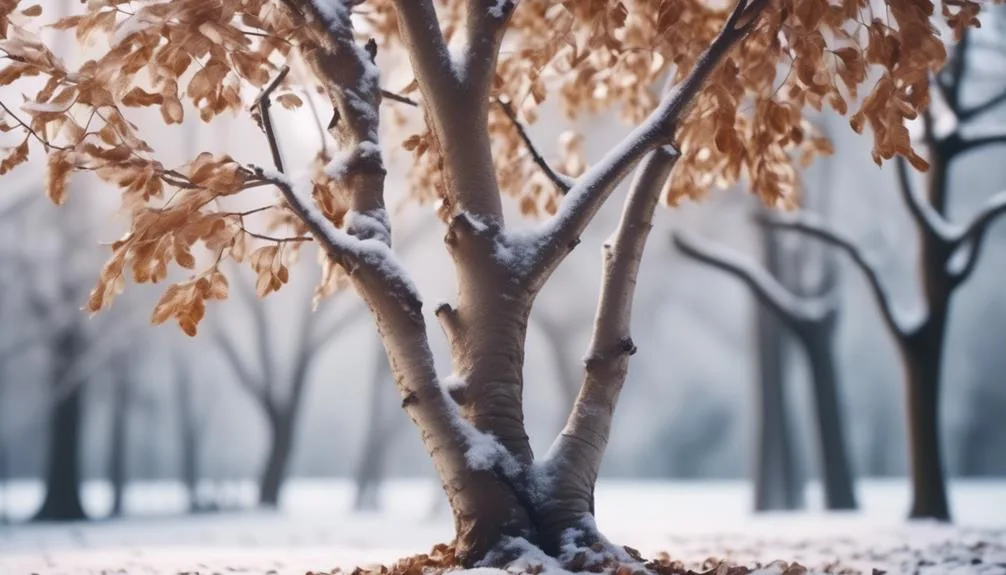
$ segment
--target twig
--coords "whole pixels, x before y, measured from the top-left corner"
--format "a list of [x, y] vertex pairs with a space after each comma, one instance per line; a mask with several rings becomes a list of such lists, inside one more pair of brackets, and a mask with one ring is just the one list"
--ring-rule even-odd
[[275, 78], [264, 88], [255, 104], [261, 112], [262, 124], [270, 149], [275, 167], [279, 173], [284, 173], [282, 157], [279, 147], [278, 142], [271, 120], [270, 110], [271, 102], [270, 98], [272, 93], [277, 89], [279, 85], [286, 77], [290, 70], [289, 66], [284, 65], [279, 71]]
[[543, 172], [548, 178], [559, 190], [562, 194], [566, 194], [575, 182], [572, 178], [556, 172], [548, 163], [537, 149], [530, 137], [525, 127], [518, 117], [512, 106], [509, 102], [496, 97], [495, 101], [510, 121], [524, 143], [530, 154], [534, 162]]
[[385, 89], [381, 89], [380, 92], [382, 97], [414, 107], [418, 107], [419, 106], [418, 102], [407, 97]]

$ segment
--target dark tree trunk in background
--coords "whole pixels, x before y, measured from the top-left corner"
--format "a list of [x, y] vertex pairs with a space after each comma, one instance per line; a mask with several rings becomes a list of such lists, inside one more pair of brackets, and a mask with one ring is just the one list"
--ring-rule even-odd
[[369, 412], [365, 441], [355, 476], [356, 491], [353, 508], [357, 511], [373, 511], [380, 508], [379, 492], [384, 473], [384, 466], [390, 441], [394, 433], [395, 426], [393, 422], [388, 421], [383, 409], [394, 389], [389, 383], [392, 377], [386, 354], [378, 339], [373, 366], [373, 374], [370, 387]]
[[277, 508], [279, 501], [280, 490], [286, 474], [293, 441], [293, 419], [289, 417], [278, 416], [271, 422], [272, 440], [265, 467], [260, 478], [259, 503], [262, 507]]
[[914, 496], [910, 513], [911, 518], [931, 518], [950, 521], [950, 514], [943, 465], [939, 403], [943, 340], [945, 333], [945, 325], [942, 320], [930, 324], [915, 337], [918, 341], [917, 348], [906, 350], [905, 365], [907, 380], [908, 423], [910, 446], [910, 462]]
[[128, 440], [127, 442], [129, 408], [131, 403], [130, 382], [127, 373], [115, 373], [113, 377], [113, 399], [112, 414], [108, 476], [112, 490], [112, 502], [111, 516], [118, 517], [123, 514], [123, 501], [126, 479]]
[[809, 325], [802, 339], [807, 355], [813, 383], [812, 390], [818, 433], [820, 468], [826, 508], [832, 510], [851, 510], [857, 507], [854, 491], [851, 467], [844, 432], [842, 403], [840, 398], [834, 348], [834, 336], [835, 318], [832, 314], [828, 319], [816, 324]]
[[41, 521], [69, 521], [86, 519], [79, 493], [81, 481], [80, 456], [80, 445], [85, 386], [83, 382], [64, 381], [66, 374], [83, 343], [81, 336], [75, 328], [60, 335], [54, 347], [52, 360], [58, 364], [50, 384], [52, 393], [50, 400], [54, 405], [50, 418], [49, 447], [45, 479], [45, 499], [34, 519]]
[[[804, 505], [804, 486], [794, 443], [785, 387], [786, 355], [786, 337], [783, 326], [773, 312], [760, 305], [756, 305], [756, 316], [758, 376], [759, 393], [757, 458], [755, 484], [755, 511], [761, 511], [801, 509]], [[785, 273], [782, 249], [778, 236], [774, 231], [766, 229], [762, 233], [763, 257], [766, 271], [785, 285]]]
[[199, 461], [199, 436], [201, 425], [194, 400], [191, 377], [183, 361], [176, 361], [175, 368], [176, 393], [179, 436], [180, 442], [180, 461], [181, 479], [188, 495], [190, 514], [200, 510], [200, 503], [198, 495]]

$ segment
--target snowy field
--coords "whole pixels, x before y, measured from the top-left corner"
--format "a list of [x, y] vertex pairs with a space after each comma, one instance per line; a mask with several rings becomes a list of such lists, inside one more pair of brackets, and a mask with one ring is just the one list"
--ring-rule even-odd
[[[394, 481], [383, 491], [384, 512], [357, 514], [348, 511], [352, 498], [351, 484], [331, 481], [294, 481], [288, 486], [281, 513], [230, 513], [183, 517], [177, 515], [185, 500], [178, 485], [138, 484], [126, 494], [130, 519], [69, 525], [0, 525], [0, 575], [159, 575], [200, 574], [298, 575], [393, 561], [398, 558], [422, 552], [451, 538], [451, 524], [445, 508], [434, 514], [435, 486], [425, 481]], [[808, 494], [811, 512], [753, 517], [749, 512], [751, 488], [742, 482], [677, 483], [605, 481], [597, 489], [598, 524], [612, 540], [635, 547], [648, 557], [663, 552], [698, 569], [707, 557], [733, 560], [751, 566], [776, 560], [797, 561], [816, 572], [872, 574], [874, 568], [888, 573], [959, 574], [1006, 574], [1006, 482], [953, 482], [950, 487], [956, 527], [902, 521], [909, 498], [904, 481], [865, 481], [858, 486], [862, 512], [824, 515], [819, 510], [820, 494], [812, 487]], [[36, 484], [14, 484], [2, 499], [10, 516], [25, 517], [37, 506], [42, 492]], [[108, 494], [103, 485], [89, 485], [84, 491], [88, 510], [97, 516], [108, 508]], [[235, 491], [233, 498], [251, 502], [255, 490], [248, 484]]]

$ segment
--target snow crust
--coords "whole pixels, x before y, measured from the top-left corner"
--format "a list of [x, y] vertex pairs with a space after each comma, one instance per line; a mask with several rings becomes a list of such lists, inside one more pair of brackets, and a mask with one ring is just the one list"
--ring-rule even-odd
[[466, 461], [469, 468], [473, 470], [491, 470], [499, 466], [507, 476], [514, 477], [520, 473], [520, 465], [513, 456], [492, 434], [483, 432], [479, 430], [461, 415], [458, 405], [450, 396], [448, 392], [459, 389], [463, 389], [467, 384], [464, 380], [454, 374], [441, 379], [441, 388], [444, 392], [444, 399], [450, 408], [453, 426], [460, 431], [467, 444]]
[[306, 219], [320, 230], [326, 242], [370, 265], [378, 268], [384, 276], [392, 280], [406, 290], [414, 301], [422, 301], [419, 291], [404, 267], [386, 242], [372, 238], [358, 238], [335, 226], [316, 208], [312, 195], [313, 187], [309, 174], [300, 177], [295, 180], [276, 170], [267, 168], [261, 168], [263, 175], [269, 179], [289, 187], [297, 200], [306, 210]]

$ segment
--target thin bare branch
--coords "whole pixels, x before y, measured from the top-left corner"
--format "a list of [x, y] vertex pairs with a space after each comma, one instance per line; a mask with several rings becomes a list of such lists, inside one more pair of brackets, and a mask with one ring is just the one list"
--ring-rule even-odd
[[945, 244], [951, 242], [955, 231], [954, 227], [939, 214], [926, 199], [921, 196], [912, 184], [907, 160], [902, 156], [898, 155], [895, 160], [897, 184], [902, 198], [915, 222], [926, 234], [934, 237]]
[[577, 243], [581, 234], [619, 183], [644, 155], [660, 146], [670, 145], [679, 119], [685, 115], [704, 86], [707, 79], [730, 50], [752, 30], [768, 0], [739, 0], [720, 33], [701, 56], [685, 80], [668, 91], [656, 109], [620, 143], [581, 176], [565, 197], [557, 213], [542, 229], [543, 247], [538, 255], [533, 275], [537, 284], [543, 282]]
[[498, 105], [510, 121], [525, 145], [534, 162], [562, 194], [566, 194], [575, 183], [575, 179], [557, 172], [551, 167], [538, 150], [531, 139], [525, 127], [517, 116], [516, 112], [508, 101], [500, 99], [495, 99]]
[[270, 404], [270, 398], [265, 386], [262, 381], [249, 366], [249, 363], [238, 350], [232, 336], [221, 327], [214, 323], [211, 328], [211, 334], [226, 357], [227, 363], [234, 372], [238, 382], [257, 401], [264, 405]]
[[771, 216], [765, 216], [759, 219], [765, 225], [779, 229], [793, 230], [818, 239], [844, 251], [864, 274], [870, 286], [887, 327], [897, 338], [904, 339], [912, 333], [913, 327], [906, 326], [894, 310], [893, 298], [889, 295], [882, 282], [877, 268], [851, 240], [842, 236], [817, 218], [809, 214], [778, 213]]
[[958, 270], [952, 271], [954, 282], [958, 285], [966, 281], [973, 271], [980, 256], [988, 229], [996, 220], [1006, 212], [1006, 190], [991, 197], [968, 225], [953, 242], [958, 248], [965, 247], [968, 251], [964, 265]]
[[685, 232], [678, 232], [673, 235], [673, 243], [684, 255], [723, 271], [739, 279], [751, 289], [761, 303], [772, 309], [777, 316], [794, 331], [798, 331], [805, 325], [820, 322], [825, 318], [833, 306], [829, 298], [802, 298], [794, 295], [762, 267], [750, 260], [728, 250], [705, 242]]
[[264, 88], [256, 101], [256, 105], [259, 109], [261, 114], [263, 131], [265, 132], [275, 168], [281, 173], [285, 172], [282, 156], [274, 129], [271, 120], [270, 108], [271, 104], [271, 95], [291, 70], [288, 66], [283, 66], [278, 73], [268, 85]]
[[985, 113], [1006, 102], [1006, 90], [1004, 90], [993, 96], [981, 103], [972, 107], [966, 108], [958, 112], [958, 117], [963, 121], [968, 121], [973, 119], [980, 115]]
[[414, 100], [405, 96], [400, 95], [394, 92], [382, 88], [381, 93], [382, 97], [404, 104], [408, 105], [412, 107], [418, 107], [419, 103]]

